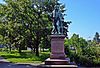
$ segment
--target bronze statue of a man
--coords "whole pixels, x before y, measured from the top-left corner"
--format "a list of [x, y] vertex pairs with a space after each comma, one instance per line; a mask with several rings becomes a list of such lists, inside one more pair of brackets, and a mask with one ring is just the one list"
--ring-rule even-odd
[[63, 30], [60, 29], [63, 29], [62, 22], [62, 20], [63, 16], [60, 10], [60, 5], [58, 4], [54, 6], [56, 7], [55, 8], [53, 12], [53, 27], [52, 34], [62, 34]]

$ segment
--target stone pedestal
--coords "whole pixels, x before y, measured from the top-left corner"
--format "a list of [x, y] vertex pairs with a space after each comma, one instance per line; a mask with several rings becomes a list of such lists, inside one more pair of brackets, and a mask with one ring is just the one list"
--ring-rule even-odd
[[64, 46], [64, 40], [65, 36], [63, 35], [51, 35], [51, 51], [50, 58], [53, 59], [65, 59]]
[[58, 64], [62, 65], [69, 64], [70, 63], [70, 59], [65, 57], [64, 48], [64, 40], [65, 36], [63, 35], [51, 35], [51, 51], [50, 58], [49, 58], [45, 60], [45, 64], [50, 65], [60, 65]]
[[63, 35], [51, 35], [51, 51], [50, 58], [49, 58], [45, 60], [45, 64], [40, 66], [43, 68], [45, 68], [49, 67], [50, 68], [52, 67], [55, 68], [53, 67], [58, 68], [78, 68], [78, 66], [74, 64], [71, 64], [70, 59], [65, 57], [64, 48], [64, 40], [65, 36]]

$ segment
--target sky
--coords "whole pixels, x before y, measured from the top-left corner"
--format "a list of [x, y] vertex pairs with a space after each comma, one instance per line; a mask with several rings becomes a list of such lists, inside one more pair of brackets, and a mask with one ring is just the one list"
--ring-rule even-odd
[[[75, 33], [80, 35], [80, 37], [82, 37], [88, 40], [92, 39], [94, 36], [96, 32], [100, 33], [100, 24], [99, 26], [100, 22], [100, 0], [60, 0], [60, 2], [66, 5], [65, 9], [66, 9], [65, 15], [66, 13], [67, 15], [65, 18], [65, 20], [69, 21], [73, 21], [72, 22], [69, 27], [68, 37], [70, 37]], [[3, 0], [0, 0], [0, 3], [3, 3]]]
[[3, 0], [0, 0], [0, 3], [4, 3]]
[[100, 33], [100, 0], [60, 0], [60, 2], [66, 5], [66, 9], [67, 9], [65, 13], [66, 14], [68, 15], [65, 17], [65, 20], [69, 20], [72, 21], [71, 25], [69, 27], [69, 33], [68, 34], [70, 38], [73, 34], [74, 33], [81, 35], [79, 36], [82, 37], [88, 40], [93, 39], [94, 36], [96, 32]]

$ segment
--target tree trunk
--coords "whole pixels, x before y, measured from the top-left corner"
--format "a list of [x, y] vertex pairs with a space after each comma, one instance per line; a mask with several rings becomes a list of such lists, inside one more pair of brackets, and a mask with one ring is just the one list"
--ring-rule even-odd
[[20, 44], [19, 47], [19, 53], [22, 53]]
[[34, 54], [36, 52], [36, 48], [34, 46], [33, 50], [34, 48], [33, 52], [34, 50]]
[[11, 51], [11, 45], [10, 43], [9, 47], [10, 53]]
[[40, 33], [38, 29], [36, 33], [35, 45], [36, 52], [36, 56], [39, 56], [39, 49], [40, 37]]
[[42, 48], [43, 50], [44, 53], [44, 47]]
[[36, 44], [36, 56], [39, 56], [39, 41], [37, 39]]

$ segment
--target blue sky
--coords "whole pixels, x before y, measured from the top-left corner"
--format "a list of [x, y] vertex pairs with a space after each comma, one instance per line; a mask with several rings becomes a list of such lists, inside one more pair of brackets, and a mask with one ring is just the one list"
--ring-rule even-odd
[[0, 3], [4, 3], [3, 0], [0, 0]]
[[[67, 11], [65, 12], [67, 15], [65, 18], [65, 20], [71, 20], [72, 22], [70, 26], [69, 27], [69, 31], [68, 36], [71, 37], [73, 33], [79, 34], [80, 36], [85, 38], [86, 39], [92, 39], [95, 34], [95, 32], [99, 32], [100, 34], [100, 24], [99, 26], [100, 22], [100, 0], [60, 0], [60, 2], [66, 5], [66, 7]], [[0, 3], [4, 2], [2, 1], [4, 0], [0, 0]]]
[[68, 15], [64, 18], [67, 20], [71, 20], [72, 22], [72, 23], [69, 27], [69, 36], [70, 36], [74, 33], [78, 34], [82, 37], [83, 37], [88, 40], [88, 39], [92, 39], [95, 34], [95, 32], [99, 32], [100, 34], [100, 0], [60, 0], [60, 2], [65, 4], [66, 6], [67, 11], [65, 13]]

